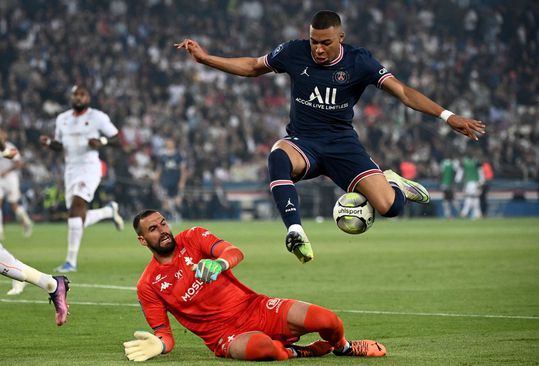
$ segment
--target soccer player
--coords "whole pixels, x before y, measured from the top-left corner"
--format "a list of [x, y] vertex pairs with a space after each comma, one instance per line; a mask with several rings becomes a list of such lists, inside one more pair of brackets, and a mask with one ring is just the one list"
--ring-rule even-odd
[[77, 85], [72, 88], [71, 100], [72, 108], [62, 113], [56, 118], [55, 135], [53, 139], [45, 135], [40, 135], [40, 142], [54, 151], [64, 151], [65, 157], [65, 168], [64, 177], [66, 205], [69, 211], [68, 226], [68, 250], [65, 263], [54, 270], [58, 272], [73, 272], [77, 270], [77, 259], [84, 228], [96, 223], [104, 219], [111, 218], [118, 230], [122, 230], [124, 225], [123, 220], [118, 211], [118, 203], [110, 202], [107, 206], [97, 209], [88, 210], [88, 205], [92, 200], [101, 180], [101, 165], [97, 150], [113, 141], [117, 138], [118, 130], [112, 123], [108, 115], [99, 110], [89, 107], [90, 101], [89, 91], [85, 86]]
[[405, 179], [390, 170], [383, 172], [365, 150], [352, 126], [353, 108], [368, 85], [374, 85], [395, 97], [408, 107], [444, 120], [456, 131], [475, 140], [484, 132], [485, 125], [479, 121], [465, 118], [448, 111], [416, 90], [405, 85], [375, 59], [368, 50], [343, 43], [345, 35], [342, 29], [339, 14], [324, 9], [313, 16], [310, 27], [310, 39], [289, 41], [279, 45], [269, 54], [256, 58], [251, 57], [227, 58], [210, 55], [194, 40], [186, 39], [174, 46], [179, 49], [185, 48], [197, 62], [232, 74], [249, 77], [256, 77], [270, 72], [287, 73], [291, 79], [291, 96], [290, 121], [287, 127], [288, 136], [275, 143], [268, 158], [270, 186], [274, 200], [288, 231], [285, 241], [288, 250], [293, 252], [303, 264], [313, 258], [313, 252], [308, 238], [301, 225], [298, 196], [294, 184], [300, 180], [326, 175], [347, 192], [357, 191], [363, 194], [381, 215], [391, 217], [398, 215], [403, 209], [406, 199], [421, 203], [429, 203], [429, 195], [425, 188], [419, 184]]
[[[342, 321], [336, 314], [322, 307], [291, 299], [272, 298], [255, 292], [239, 281], [230, 270], [243, 260], [243, 253], [236, 247], [201, 227], [194, 227], [179, 233], [174, 237], [165, 218], [156, 210], [145, 210], [134, 216], [133, 225], [141, 245], [146, 246], [154, 255], [137, 283], [138, 298], [145, 316], [154, 333], [135, 331], [136, 340], [123, 343], [128, 360], [144, 361], [160, 354], [170, 352], [175, 344], [167, 313], [168, 311], [186, 328], [201, 338], [209, 349], [217, 356], [244, 360], [282, 360], [298, 357], [319, 357], [332, 351], [339, 356], [384, 356], [387, 352], [383, 345], [372, 340], [349, 341], [345, 338]], [[301, 335], [317, 331], [323, 339], [306, 346], [295, 345]]]
[[23, 167], [24, 163], [17, 149], [12, 143], [7, 140], [8, 137], [6, 129], [0, 127], [0, 149], [3, 153], [0, 157], [0, 240], [4, 240], [4, 233], [2, 209], [5, 196], [18, 220], [22, 223], [23, 229], [23, 236], [26, 238], [30, 237], [32, 233], [33, 222], [32, 222], [23, 206], [19, 205], [19, 201], [21, 197], [19, 177], [19, 170]]
[[443, 191], [443, 207], [444, 217], [449, 219], [453, 218], [453, 213], [458, 211], [455, 200], [455, 186], [457, 178], [462, 175], [462, 172], [459, 161], [457, 159], [449, 158], [444, 158], [441, 163], [441, 172], [440, 187]]
[[56, 323], [59, 327], [66, 322], [68, 314], [67, 293], [69, 289], [69, 280], [64, 276], [53, 276], [40, 272], [18, 260], [0, 244], [0, 273], [5, 276], [18, 281], [24, 281], [35, 285], [43, 289], [49, 293], [50, 301], [54, 304], [56, 313]]
[[185, 189], [188, 173], [186, 161], [182, 155], [177, 149], [173, 139], [167, 138], [165, 141], [165, 148], [163, 153], [158, 157], [157, 172], [155, 180], [159, 183], [163, 191], [163, 197], [162, 201], [163, 209], [173, 215], [177, 222], [180, 217], [178, 210], [181, 205]]
[[464, 157], [462, 165], [462, 177], [459, 177], [459, 180], [462, 180], [464, 184], [464, 201], [460, 216], [464, 218], [468, 217], [470, 214], [472, 219], [478, 219], [482, 217], [482, 214], [480, 204], [480, 194], [481, 186], [484, 182], [484, 177], [481, 164], [474, 157]]

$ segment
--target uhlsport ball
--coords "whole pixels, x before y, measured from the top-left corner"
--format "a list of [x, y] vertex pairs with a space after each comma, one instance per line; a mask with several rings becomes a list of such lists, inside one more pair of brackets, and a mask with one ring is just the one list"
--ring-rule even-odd
[[343, 194], [337, 201], [334, 207], [333, 214], [334, 219], [338, 227], [343, 231], [349, 234], [360, 234], [365, 232], [373, 225], [375, 218], [375, 212], [372, 206], [363, 195], [356, 192]]

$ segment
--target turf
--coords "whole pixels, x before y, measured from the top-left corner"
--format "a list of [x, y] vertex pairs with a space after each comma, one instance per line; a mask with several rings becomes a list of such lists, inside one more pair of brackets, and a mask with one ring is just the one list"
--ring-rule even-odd
[[[198, 223], [242, 248], [247, 259], [235, 269], [236, 275], [253, 289], [273, 296], [295, 298], [325, 306], [337, 312], [344, 322], [349, 339], [376, 339], [387, 345], [389, 356], [381, 359], [338, 358], [332, 355], [317, 359], [301, 359], [286, 361], [291, 364], [328, 365], [539, 365], [539, 218], [526, 219], [489, 219], [476, 221], [408, 220], [380, 220], [365, 234], [353, 236], [340, 232], [332, 221], [303, 223], [314, 246], [315, 260], [302, 266], [284, 247], [284, 230], [280, 222], [206, 222]], [[54, 325], [53, 309], [40, 289], [29, 285], [23, 294], [15, 297], [5, 296], [11, 282], [0, 277], [0, 311], [2, 322], [0, 337], [0, 364], [30, 365], [129, 365], [123, 353], [122, 341], [131, 340], [134, 330], [148, 330], [133, 289], [140, 274], [149, 259], [149, 251], [139, 245], [130, 229], [118, 234], [110, 224], [99, 224], [85, 231], [79, 259], [79, 272], [68, 275], [73, 284], [69, 295], [71, 316], [64, 327]], [[48, 273], [65, 258], [66, 224], [42, 224], [35, 227], [34, 237], [23, 240], [19, 226], [7, 225], [4, 246], [24, 262]], [[216, 359], [200, 340], [173, 321], [177, 347], [172, 353], [147, 361], [152, 364], [215, 365], [246, 364], [238, 361]], [[173, 226], [174, 231], [193, 225], [187, 222]], [[307, 342], [317, 339], [315, 334], [303, 337], [302, 341]], [[105, 286], [121, 286], [114, 289]]]

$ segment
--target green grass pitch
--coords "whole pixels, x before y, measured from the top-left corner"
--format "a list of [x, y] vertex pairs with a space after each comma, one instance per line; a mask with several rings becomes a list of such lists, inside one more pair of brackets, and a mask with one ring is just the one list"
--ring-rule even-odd
[[[488, 219], [475, 221], [411, 220], [378, 220], [367, 233], [356, 236], [341, 233], [332, 221], [303, 223], [314, 247], [315, 260], [302, 266], [284, 247], [284, 229], [280, 222], [204, 222], [198, 223], [241, 248], [247, 257], [235, 270], [236, 276], [255, 290], [272, 296], [294, 298], [322, 305], [337, 312], [344, 322], [347, 336], [351, 339], [375, 339], [387, 345], [388, 356], [380, 359], [338, 358], [332, 355], [317, 359], [291, 359], [288, 364], [323, 365], [539, 365], [539, 218], [523, 219]], [[150, 257], [149, 251], [139, 245], [131, 228], [119, 233], [108, 222], [88, 228], [85, 232], [79, 258], [79, 272], [68, 275], [72, 283], [69, 297], [71, 314], [68, 323], [60, 328], [54, 324], [53, 306], [48, 304], [42, 290], [29, 285], [21, 295], [15, 297], [5, 296], [11, 281], [0, 276], [0, 365], [129, 365], [123, 353], [122, 341], [131, 340], [134, 330], [149, 330], [137, 303], [134, 285]], [[44, 224], [36, 225], [32, 239], [23, 240], [19, 225], [6, 226], [5, 247], [21, 260], [47, 273], [65, 259], [67, 224]], [[146, 362], [158, 365], [233, 365], [246, 363], [215, 358], [199, 339], [186, 331], [172, 319], [176, 342], [173, 352]], [[174, 233], [193, 224], [186, 222], [172, 225]], [[319, 338], [313, 333], [301, 339], [306, 343]]]

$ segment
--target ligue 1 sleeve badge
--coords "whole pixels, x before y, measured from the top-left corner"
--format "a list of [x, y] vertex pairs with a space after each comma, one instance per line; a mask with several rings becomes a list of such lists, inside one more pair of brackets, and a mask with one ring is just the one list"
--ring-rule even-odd
[[341, 84], [347, 82], [350, 78], [348, 72], [344, 70], [339, 70], [334, 72], [332, 78], [334, 82], [341, 83]]

